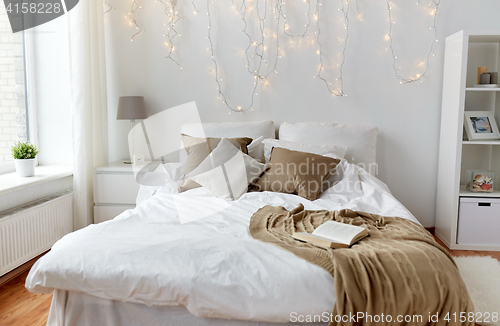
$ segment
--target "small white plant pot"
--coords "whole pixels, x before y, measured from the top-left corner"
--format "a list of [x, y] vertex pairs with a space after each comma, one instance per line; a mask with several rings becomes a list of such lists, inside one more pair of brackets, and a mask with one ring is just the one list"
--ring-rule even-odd
[[35, 158], [31, 158], [33, 159], [15, 159], [15, 166], [18, 176], [23, 177], [30, 177], [34, 176], [35, 172]]

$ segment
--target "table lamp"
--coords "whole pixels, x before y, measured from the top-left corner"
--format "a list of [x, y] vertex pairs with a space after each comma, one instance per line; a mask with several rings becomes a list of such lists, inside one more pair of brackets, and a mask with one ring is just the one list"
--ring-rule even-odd
[[[145, 119], [148, 117], [146, 112], [144, 98], [143, 96], [124, 96], [119, 98], [118, 108], [117, 113], [117, 120], [129, 120], [133, 124], [136, 119]], [[125, 161], [126, 164], [130, 164], [133, 162]]]

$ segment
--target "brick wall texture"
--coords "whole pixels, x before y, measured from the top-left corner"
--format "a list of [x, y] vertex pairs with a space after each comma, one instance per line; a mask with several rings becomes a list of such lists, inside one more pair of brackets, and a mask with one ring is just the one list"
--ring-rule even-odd
[[0, 2], [0, 163], [12, 160], [10, 152], [10, 147], [18, 140], [23, 141], [27, 141], [26, 112], [24, 66], [22, 36], [21, 32], [13, 34], [10, 25], [4, 4]]

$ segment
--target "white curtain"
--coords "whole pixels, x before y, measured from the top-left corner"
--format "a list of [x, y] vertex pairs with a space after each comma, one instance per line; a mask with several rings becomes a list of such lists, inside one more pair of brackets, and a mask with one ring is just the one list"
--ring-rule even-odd
[[71, 107], [73, 118], [74, 161], [74, 230], [79, 229], [93, 223], [93, 168], [108, 162], [107, 109], [104, 41], [103, 2], [91, 0], [83, 0], [67, 14], [69, 22], [69, 42], [70, 64], [71, 98]]

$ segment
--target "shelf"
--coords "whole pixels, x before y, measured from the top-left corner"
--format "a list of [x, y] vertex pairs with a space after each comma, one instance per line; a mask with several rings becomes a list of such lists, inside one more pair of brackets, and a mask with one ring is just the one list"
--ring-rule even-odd
[[500, 140], [481, 140], [469, 141], [463, 140], [462, 143], [464, 145], [471, 145], [469, 144], [476, 145], [500, 145]]
[[460, 185], [460, 191], [459, 196], [462, 197], [486, 197], [491, 198], [500, 197], [500, 190], [495, 188], [493, 192], [490, 193], [486, 192], [470, 192], [465, 189], [465, 185]]
[[466, 90], [467, 91], [488, 92], [496, 92], [500, 91], [500, 88], [481, 88], [471, 87], [467, 87]]

